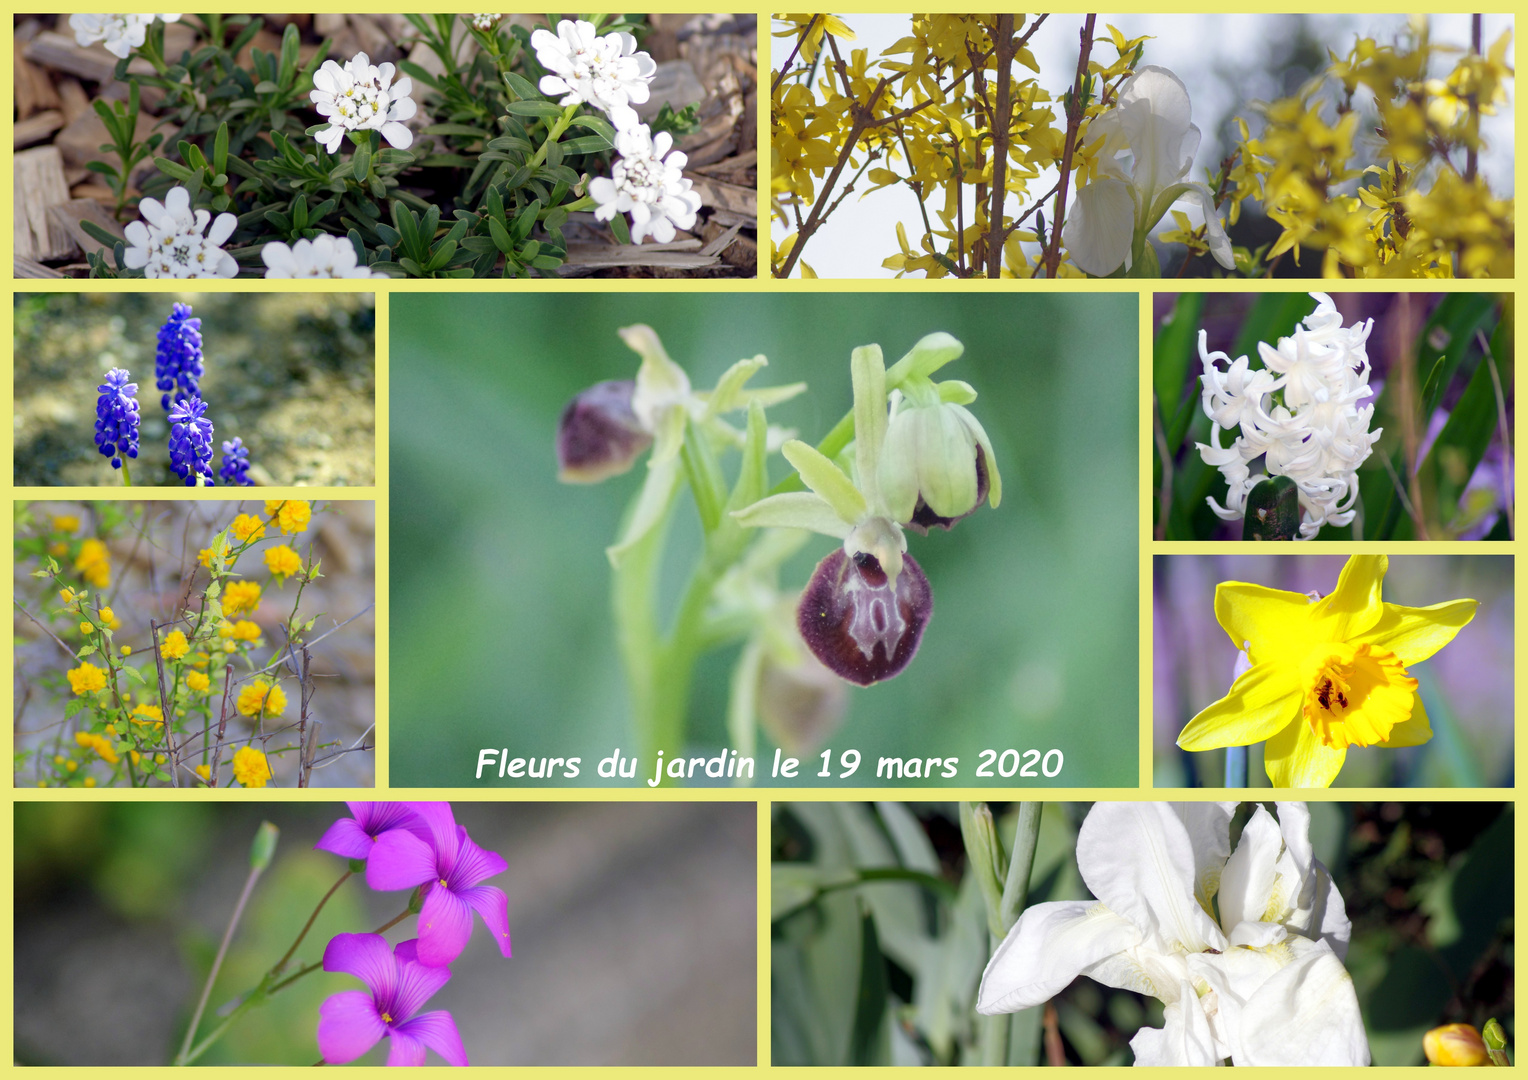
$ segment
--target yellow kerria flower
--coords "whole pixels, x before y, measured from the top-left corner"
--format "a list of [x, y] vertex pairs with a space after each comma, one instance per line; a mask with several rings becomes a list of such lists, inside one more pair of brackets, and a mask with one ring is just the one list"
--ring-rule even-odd
[[161, 655], [168, 660], [176, 660], [184, 657], [189, 650], [189, 643], [183, 632], [179, 630], [174, 630], [167, 634], [161, 644]]
[[258, 607], [261, 591], [260, 584], [242, 580], [229, 583], [223, 594], [223, 608], [226, 615], [235, 616], [246, 613], [251, 613]]
[[110, 583], [110, 569], [109, 552], [104, 542], [95, 538], [88, 538], [82, 542], [80, 553], [75, 561], [74, 567], [88, 583], [98, 588], [106, 588]]
[[272, 518], [283, 534], [292, 534], [305, 531], [311, 518], [311, 507], [306, 501], [296, 500], [267, 500], [264, 505], [267, 516]]
[[205, 692], [209, 689], [210, 683], [208, 675], [202, 672], [196, 671], [191, 671], [186, 676], [186, 684], [189, 689], [196, 692]]
[[265, 524], [258, 516], [246, 514], [240, 514], [233, 520], [231, 528], [234, 536], [241, 542], [248, 542], [261, 539], [265, 534]]
[[284, 581], [285, 578], [297, 573], [302, 569], [302, 563], [300, 555], [288, 545], [280, 545], [267, 550], [265, 554], [265, 563], [273, 576]]
[[227, 560], [228, 552], [226, 541], [220, 542], [217, 546], [199, 550], [198, 559], [201, 566], [211, 569], [215, 557], [222, 556]]
[[260, 751], [248, 746], [239, 749], [233, 757], [232, 766], [235, 778], [244, 788], [263, 788], [272, 775], [265, 755]]
[[78, 530], [81, 521], [76, 515], [56, 515], [51, 518], [54, 529], [65, 534], [72, 534]]
[[205, 764], [195, 766], [195, 773], [201, 777], [204, 782], [210, 781], [210, 766]]
[[102, 669], [86, 661], [79, 667], [66, 672], [67, 677], [73, 691], [77, 696], [104, 689], [106, 685], [106, 675]]
[[284, 692], [278, 685], [270, 684], [263, 680], [257, 680], [241, 690], [237, 700], [237, 708], [240, 714], [247, 716], [255, 716], [263, 711], [265, 716], [280, 717], [285, 710], [286, 700]]
[[1252, 665], [1236, 679], [1226, 697], [1200, 712], [1180, 734], [1177, 745], [1192, 752], [1264, 742], [1265, 768], [1274, 787], [1327, 787], [1337, 777], [1349, 746], [1414, 746], [1430, 740], [1431, 732], [1415, 680], [1405, 670], [1439, 651], [1474, 617], [1478, 601], [1466, 598], [1418, 609], [1383, 603], [1380, 594], [1389, 559], [1382, 555], [1354, 555], [1347, 561], [1333, 593], [1314, 602], [1307, 595], [1233, 581], [1217, 585], [1215, 616], [1237, 647], [1245, 650]]

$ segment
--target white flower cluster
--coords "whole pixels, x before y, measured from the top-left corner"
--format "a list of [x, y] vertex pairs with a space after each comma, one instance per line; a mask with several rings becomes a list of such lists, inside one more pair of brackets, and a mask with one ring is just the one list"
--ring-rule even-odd
[[412, 145], [412, 132], [401, 122], [415, 116], [416, 105], [411, 98], [412, 83], [408, 77], [392, 82], [395, 69], [393, 64], [372, 65], [366, 53], [359, 53], [342, 67], [333, 60], [326, 61], [313, 76], [314, 90], [309, 94], [317, 111], [330, 121], [330, 127], [316, 132], [316, 138], [331, 155], [337, 153], [346, 131], [377, 130], [392, 147], [403, 149]]
[[214, 221], [207, 209], [192, 210], [188, 189], [177, 185], [169, 191], [163, 204], [152, 198], [143, 198], [138, 207], [143, 220], [129, 223], [124, 231], [129, 246], [122, 257], [126, 267], [143, 270], [146, 278], [233, 278], [238, 272], [236, 261], [220, 247], [234, 232], [237, 222], [234, 214], [222, 212]]
[[475, 13], [468, 16], [472, 26], [478, 30], [486, 32], [492, 29], [503, 17], [503, 13]]
[[167, 23], [177, 22], [181, 14], [72, 14], [68, 22], [76, 37], [77, 44], [84, 48], [101, 41], [107, 51], [120, 58], [126, 58], [133, 49], [142, 46], [145, 42], [148, 29], [156, 17]]
[[322, 278], [326, 279], [385, 278], [386, 274], [373, 271], [368, 267], [359, 263], [355, 248], [348, 238], [324, 234], [312, 239], [299, 239], [291, 246], [279, 241], [267, 243], [260, 252], [267, 269], [264, 276], [269, 279]]
[[[1203, 366], [1202, 407], [1212, 422], [1211, 445], [1197, 444], [1204, 462], [1220, 470], [1229, 484], [1225, 506], [1208, 499], [1213, 512], [1226, 521], [1244, 517], [1248, 493], [1265, 475], [1251, 473], [1251, 462], [1263, 456], [1267, 475], [1286, 475], [1296, 482], [1303, 516], [1299, 539], [1312, 539], [1324, 524], [1344, 526], [1353, 521], [1358, 490], [1356, 470], [1366, 460], [1383, 429], [1369, 431], [1375, 406], [1358, 404], [1372, 394], [1366, 345], [1374, 320], [1346, 328], [1329, 295], [1312, 292], [1318, 306], [1289, 337], [1279, 339], [1277, 347], [1258, 343], [1263, 369], [1252, 369], [1245, 355], [1232, 362], [1226, 353], [1206, 351], [1206, 332], [1200, 331], [1199, 348]], [[1229, 447], [1221, 446], [1221, 431], [1240, 431]]]
[[597, 202], [596, 217], [607, 222], [620, 212], [632, 215], [631, 240], [639, 243], [649, 234], [662, 243], [674, 240], [676, 228], [691, 229], [702, 201], [681, 173], [687, 159], [685, 154], [672, 150], [672, 136], [662, 131], [654, 138], [647, 125], [640, 123], [631, 104], [646, 102], [656, 65], [648, 54], [638, 51], [635, 39], [624, 31], [600, 36], [591, 22], [562, 20], [555, 33], [538, 29], [530, 38], [540, 64], [550, 73], [539, 82], [542, 93], [562, 96], [559, 105], [590, 104], [607, 114], [616, 130], [615, 148], [621, 157], [612, 166], [612, 177], [592, 179], [588, 193]]

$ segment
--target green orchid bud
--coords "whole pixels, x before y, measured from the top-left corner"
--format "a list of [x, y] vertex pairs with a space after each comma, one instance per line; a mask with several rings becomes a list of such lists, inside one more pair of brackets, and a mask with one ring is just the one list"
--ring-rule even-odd
[[[936, 525], [948, 529], [989, 498], [996, 507], [1002, 495], [989, 439], [977, 419], [962, 405], [946, 400], [938, 387], [921, 377], [910, 378], [902, 384], [903, 399], [894, 406], [879, 461], [879, 487], [890, 514], [921, 533]], [[957, 383], [951, 396], [965, 397], [969, 387]]]

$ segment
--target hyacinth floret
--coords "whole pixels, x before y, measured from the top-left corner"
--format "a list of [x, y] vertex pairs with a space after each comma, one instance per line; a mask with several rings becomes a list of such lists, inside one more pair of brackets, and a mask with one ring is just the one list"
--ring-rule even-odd
[[199, 477], [204, 486], [215, 486], [211, 467], [213, 426], [210, 420], [205, 419], [206, 403], [197, 398], [175, 402], [169, 413], [171, 428], [169, 443], [170, 460], [173, 471], [185, 481], [186, 486], [196, 486]]
[[159, 330], [156, 358], [156, 387], [164, 393], [161, 399], [162, 409], [170, 410], [172, 403], [200, 397], [199, 382], [204, 373], [200, 318], [191, 318], [192, 306], [176, 302], [173, 307], [171, 316]]
[[226, 484], [234, 486], [253, 486], [253, 481], [248, 477], [249, 463], [249, 449], [243, 445], [241, 437], [236, 437], [231, 441], [225, 441], [221, 443], [223, 458], [218, 475]]
[[[1296, 482], [1301, 511], [1300, 539], [1313, 539], [1323, 525], [1345, 526], [1355, 518], [1358, 493], [1357, 469], [1367, 459], [1383, 429], [1369, 430], [1375, 406], [1359, 403], [1372, 395], [1366, 345], [1374, 320], [1347, 327], [1328, 294], [1311, 293], [1318, 306], [1289, 337], [1279, 339], [1277, 346], [1258, 343], [1263, 368], [1254, 370], [1245, 356], [1232, 361], [1226, 353], [1207, 351], [1207, 334], [1201, 329], [1199, 346], [1202, 365], [1202, 407], [1212, 423], [1210, 444], [1196, 444], [1205, 463], [1219, 469], [1229, 484], [1225, 506], [1210, 498], [1211, 509], [1225, 521], [1244, 517], [1248, 495], [1265, 474], [1252, 472], [1251, 464], [1261, 456], [1268, 476], [1286, 475]], [[1237, 432], [1230, 446], [1222, 446], [1222, 431]]]
[[123, 456], [136, 459], [138, 452], [140, 413], [140, 405], [136, 398], [137, 384], [129, 382], [130, 374], [126, 369], [113, 368], [105, 376], [105, 382], [98, 387], [99, 394], [95, 430], [95, 441], [100, 453], [110, 458], [113, 469], [121, 469]]

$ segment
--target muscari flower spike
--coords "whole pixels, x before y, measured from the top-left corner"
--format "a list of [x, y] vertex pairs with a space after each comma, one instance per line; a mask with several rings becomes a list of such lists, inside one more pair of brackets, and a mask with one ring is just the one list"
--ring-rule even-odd
[[223, 453], [223, 460], [219, 470], [219, 477], [227, 484], [235, 486], [253, 486], [253, 481], [248, 477], [249, 463], [249, 450], [242, 443], [241, 437], [236, 437], [231, 441], [225, 441], [221, 444]]
[[173, 402], [200, 398], [199, 381], [204, 372], [200, 318], [191, 318], [192, 306], [176, 302], [172, 309], [172, 315], [159, 330], [156, 357], [156, 387], [163, 392], [161, 400], [162, 408], [168, 411]]
[[205, 419], [206, 403], [198, 398], [179, 400], [170, 409], [169, 418], [171, 429], [169, 441], [171, 469], [186, 482], [186, 486], [196, 486], [199, 479], [204, 486], [215, 486], [211, 468], [213, 426], [210, 420]]
[[106, 374], [104, 383], [98, 387], [99, 392], [95, 438], [99, 453], [110, 458], [113, 469], [122, 469], [122, 457], [136, 459], [138, 451], [140, 412], [140, 403], [136, 400], [137, 384], [129, 382], [130, 374], [126, 369], [114, 368]]
[[[878, 344], [854, 349], [851, 358], [854, 404], [853, 479], [838, 464], [802, 441], [787, 441], [782, 451], [809, 491], [773, 495], [733, 514], [744, 527], [804, 528], [840, 539], [844, 545], [821, 561], [804, 591], [798, 611], [798, 629], [811, 651], [836, 675], [863, 686], [898, 675], [914, 657], [932, 610], [932, 593], [926, 576], [907, 550], [904, 528], [949, 527], [987, 499], [995, 508], [1001, 500], [1001, 482], [993, 450], [983, 428], [963, 406], [977, 396], [965, 383], [933, 384], [931, 374], [963, 353], [963, 346], [948, 333], [926, 335], [888, 372]], [[901, 391], [895, 418], [888, 415], [889, 391]]]

